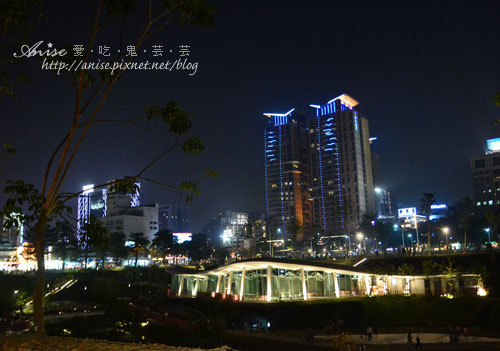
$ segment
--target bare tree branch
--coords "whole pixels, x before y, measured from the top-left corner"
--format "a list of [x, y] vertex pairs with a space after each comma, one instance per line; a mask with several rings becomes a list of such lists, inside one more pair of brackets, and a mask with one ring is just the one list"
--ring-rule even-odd
[[173, 145], [168, 149], [163, 152], [158, 156], [154, 159], [141, 170], [136, 176], [136, 177], [140, 177], [150, 168], [156, 163], [169, 153], [171, 152], [177, 147], [181, 136], [179, 134], [176, 139]]

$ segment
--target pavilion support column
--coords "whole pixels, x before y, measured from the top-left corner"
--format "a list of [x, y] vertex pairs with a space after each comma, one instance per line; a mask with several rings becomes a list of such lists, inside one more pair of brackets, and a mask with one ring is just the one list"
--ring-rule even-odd
[[182, 288], [184, 281], [184, 275], [180, 275], [179, 278], [179, 283], [178, 296], [181, 296], [182, 292]]
[[220, 291], [220, 285], [222, 277], [222, 275], [218, 275], [217, 278], [217, 280], [216, 291], [214, 292], [219, 293]]
[[233, 273], [231, 270], [229, 273], [228, 284], [227, 291], [227, 295], [231, 295], [231, 291], [232, 281]]
[[269, 302], [271, 302], [272, 298], [272, 269], [271, 265], [268, 265], [267, 270], [267, 293], [266, 300]]
[[338, 281], [337, 272], [334, 272], [333, 275], [333, 280], [334, 284], [335, 294], [337, 298], [340, 298], [340, 292], [339, 285]]
[[305, 277], [305, 273], [303, 268], [300, 269], [301, 277], [302, 286], [303, 298], [305, 300], [307, 300], [308, 297], [307, 288]]
[[241, 279], [240, 292], [240, 298], [239, 296], [240, 301], [243, 301], [244, 295], [245, 282], [246, 272], [246, 268], [244, 267], [243, 266]]
[[193, 289], [192, 292], [192, 296], [195, 297], [197, 296], [197, 294], [199, 286], [199, 278], [196, 278], [195, 284]]
[[371, 281], [370, 276], [366, 275], [365, 276], [365, 282], [366, 294], [369, 295], [370, 295], [371, 285]]

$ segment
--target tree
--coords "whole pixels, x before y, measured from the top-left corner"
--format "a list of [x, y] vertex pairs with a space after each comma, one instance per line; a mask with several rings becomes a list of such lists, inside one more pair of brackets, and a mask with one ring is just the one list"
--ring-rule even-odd
[[4, 0], [0, 6], [0, 98], [7, 96], [15, 96], [14, 85], [17, 83], [24, 83], [29, 82], [29, 77], [27, 73], [19, 73], [11, 74], [6, 70], [6, 66], [13, 64], [15, 60], [12, 53], [19, 49], [21, 45], [29, 43], [31, 34], [40, 20], [46, 18], [41, 12], [42, 0], [28, 0], [24, 1], [10, 0]]
[[161, 230], [156, 233], [154, 238], [151, 244], [161, 255], [163, 264], [167, 263], [166, 262], [166, 256], [169, 254], [175, 243], [174, 242], [173, 236], [171, 231], [167, 229]]
[[[104, 226], [102, 222], [93, 215], [91, 215], [89, 221], [86, 223], [84, 223], [82, 233], [80, 239], [80, 244], [83, 249], [85, 258], [84, 262], [85, 266], [83, 267], [87, 268], [89, 252], [93, 249], [95, 253], [104, 251], [108, 244], [110, 234], [108, 230]], [[97, 257], [96, 259], [96, 269], [97, 267]], [[102, 262], [103, 266], [104, 268], [104, 262]]]
[[299, 234], [303, 234], [303, 225], [302, 223], [299, 219], [295, 218], [288, 224], [287, 229], [288, 238], [290, 241], [290, 246], [295, 250], [297, 249], [298, 239]]
[[[69, 171], [91, 126], [99, 124], [112, 124], [125, 125], [143, 129], [149, 129], [164, 126], [173, 137], [172, 144], [134, 174], [100, 186], [116, 186], [127, 191], [136, 181], [141, 180], [183, 192], [187, 200], [192, 200], [193, 196], [199, 194], [198, 181], [186, 181], [178, 185], [171, 185], [146, 177], [146, 172], [168, 154], [180, 148], [184, 153], [196, 155], [205, 150], [199, 138], [189, 135], [192, 125], [187, 112], [173, 101], [168, 101], [162, 106], [154, 104], [146, 108], [143, 116], [124, 120], [106, 120], [97, 118], [113, 88], [123, 75], [126, 65], [122, 66], [112, 74], [108, 71], [87, 71], [84, 66], [89, 63], [89, 53], [112, 22], [134, 11], [146, 14], [143, 25], [134, 22], [135, 34], [133, 44], [137, 52], [145, 41], [169, 24], [177, 22], [183, 24], [208, 27], [213, 25], [213, 5], [203, 0], [167, 0], [158, 5], [152, 1], [108, 0], [99, 0], [96, 4], [88, 43], [85, 47], [79, 70], [71, 73], [72, 78], [63, 82], [71, 84], [75, 90], [75, 104], [68, 115], [71, 125], [47, 162], [47, 167], [41, 175], [41, 191], [21, 180], [9, 182], [5, 191], [9, 197], [0, 215], [7, 215], [8, 223], [12, 223], [12, 210], [17, 210], [22, 215], [25, 226], [32, 226], [35, 232], [34, 246], [37, 259], [37, 279], [33, 297], [35, 330], [40, 334], [45, 334], [45, 328], [42, 305], [45, 287], [44, 236], [48, 225], [58, 216], [64, 216], [71, 209], [64, 204], [81, 193], [62, 193], [61, 191]], [[128, 64], [133, 62], [135, 56], [127, 55], [123, 49], [113, 61]], [[48, 59], [48, 64], [59, 61], [70, 63], [75, 59], [69, 55]], [[210, 177], [219, 175], [213, 170], [209, 169], [205, 174]], [[124, 32], [122, 27], [120, 39]]]
[[110, 235], [107, 248], [112, 257], [114, 261], [118, 263], [123, 259], [127, 258], [128, 254], [128, 251], [125, 245], [126, 237], [124, 233], [120, 232], [115, 232]]
[[428, 249], [428, 253], [431, 254], [431, 223], [430, 219], [431, 213], [431, 208], [432, 206], [436, 201], [433, 194], [429, 193], [424, 193], [422, 198], [421, 200], [420, 209], [422, 213], [426, 216], [427, 223], [427, 227]]
[[497, 235], [498, 231], [500, 227], [500, 211], [497, 210], [496, 212], [490, 213], [485, 214], [485, 217], [488, 223], [488, 225], [490, 232], [490, 240], [491, 236]]
[[474, 217], [474, 207], [472, 199], [468, 196], [467, 196], [461, 200], [459, 206], [460, 226], [463, 230], [464, 236], [464, 251], [467, 251], [467, 234], [471, 227]]
[[130, 236], [130, 241], [134, 242], [132, 247], [131, 245], [131, 251], [134, 257], [135, 257], [135, 261], [134, 266], [137, 267], [138, 259], [140, 255], [144, 255], [147, 251], [147, 246], [149, 245], [149, 241], [148, 239], [144, 237], [144, 233], [140, 232], [135, 232], [137, 233], [132, 233]]
[[65, 221], [57, 221], [55, 226], [48, 229], [46, 233], [47, 237], [47, 246], [53, 246], [53, 254], [59, 257], [62, 261], [62, 268], [64, 271], [66, 261], [71, 254], [77, 250], [78, 244], [75, 231], [73, 227], [69, 223]]
[[209, 257], [211, 253], [206, 236], [203, 234], [193, 234], [191, 241], [187, 241], [180, 245], [186, 247], [186, 253], [193, 261], [198, 262]]

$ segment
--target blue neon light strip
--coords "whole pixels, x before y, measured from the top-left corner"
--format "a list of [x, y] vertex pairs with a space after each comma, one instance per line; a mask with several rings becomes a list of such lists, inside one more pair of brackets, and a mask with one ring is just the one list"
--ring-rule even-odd
[[324, 198], [323, 176], [322, 164], [322, 160], [321, 137], [321, 131], [320, 118], [318, 115], [317, 120], [318, 134], [318, 149], [319, 171], [320, 177], [321, 199], [322, 212], [323, 222], [323, 228], [326, 232], [326, 216]]
[[279, 126], [279, 148], [280, 178], [280, 188], [281, 192], [280, 197], [281, 202], [282, 218], [282, 226], [283, 234], [285, 234], [285, 220], [284, 203], [284, 199], [283, 178], [283, 173], [282, 152], [282, 139], [281, 126]]
[[[266, 218], [268, 223], [267, 224], [269, 223], [269, 208], [268, 189], [268, 172], [267, 157], [264, 157], [265, 165], [265, 187], [266, 207]], [[266, 149], [266, 134], [267, 130], [265, 130], [264, 133], [265, 139], [264, 137], [265, 147]]]
[[341, 186], [340, 169], [340, 165], [339, 148], [337, 144], [336, 146], [336, 150], [337, 158], [336, 156], [337, 166], [337, 176], [338, 182], [339, 198], [340, 210], [341, 228], [344, 229], [344, 223], [343, 210], [342, 191]]

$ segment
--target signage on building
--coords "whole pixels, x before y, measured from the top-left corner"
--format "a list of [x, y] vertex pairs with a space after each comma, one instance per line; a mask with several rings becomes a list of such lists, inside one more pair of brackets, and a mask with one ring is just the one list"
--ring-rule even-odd
[[496, 138], [492, 139], [488, 139], [487, 142], [487, 147], [488, 151], [495, 152], [500, 151], [500, 138]]
[[174, 240], [178, 243], [180, 244], [185, 242], [187, 241], [191, 241], [192, 239], [192, 233], [173, 233]]
[[413, 217], [417, 215], [416, 207], [411, 207], [413, 208], [406, 208], [398, 209], [398, 214], [400, 219], [401, 218]]

